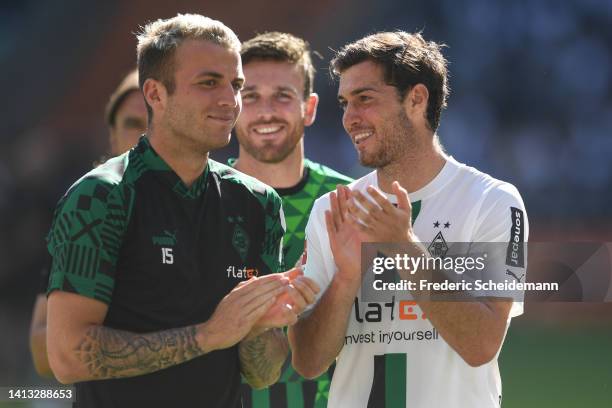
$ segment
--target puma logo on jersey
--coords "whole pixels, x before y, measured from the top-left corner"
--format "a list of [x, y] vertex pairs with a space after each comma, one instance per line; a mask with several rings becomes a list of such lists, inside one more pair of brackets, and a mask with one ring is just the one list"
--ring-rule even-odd
[[507, 269], [505, 274], [513, 277], [517, 280], [515, 281], [521, 282], [522, 279], [525, 275], [525, 273], [522, 274], [520, 278], [513, 272], [512, 271]]
[[166, 230], [164, 230], [162, 235], [157, 236], [153, 236], [152, 239], [153, 245], [168, 246], [175, 246], [177, 243], [176, 232], [172, 233]]

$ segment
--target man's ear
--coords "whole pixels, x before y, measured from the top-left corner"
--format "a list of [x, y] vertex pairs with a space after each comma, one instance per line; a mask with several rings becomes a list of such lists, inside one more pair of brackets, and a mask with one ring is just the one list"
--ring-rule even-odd
[[314, 93], [311, 93], [306, 102], [305, 105], [304, 126], [310, 126], [314, 123], [316, 116], [317, 108], [319, 100], [318, 94]]
[[426, 121], [429, 96], [429, 92], [426, 86], [420, 83], [415, 85], [409, 90], [404, 99], [403, 104], [404, 109], [407, 116], [412, 119], [420, 119]]
[[146, 102], [150, 106], [154, 113], [165, 109], [167, 98], [167, 91], [163, 83], [152, 78], [148, 78], [143, 85], [143, 94]]

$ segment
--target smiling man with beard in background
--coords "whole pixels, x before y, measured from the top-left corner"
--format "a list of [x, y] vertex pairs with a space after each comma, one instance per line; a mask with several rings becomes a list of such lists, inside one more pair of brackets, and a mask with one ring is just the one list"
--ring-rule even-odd
[[[287, 230], [284, 238], [283, 249], [285, 265], [292, 266], [300, 261], [304, 248], [304, 233], [308, 217], [315, 200], [322, 195], [336, 188], [337, 184], [348, 184], [351, 179], [323, 165], [304, 158], [304, 132], [315, 120], [319, 95], [313, 92], [315, 71], [308, 43], [302, 39], [287, 33], [269, 32], [257, 36], [243, 43], [241, 53], [246, 82], [242, 91], [243, 109], [236, 125], [235, 132], [240, 145], [238, 160], [230, 159], [229, 164], [235, 168], [260, 180], [273, 187], [282, 200]], [[264, 390], [252, 390], [247, 384], [243, 388], [243, 397], [245, 408], [284, 408], [294, 406], [309, 408], [326, 406], [332, 369], [313, 380], [306, 380], [295, 372], [288, 360], [283, 370], [279, 382]]]

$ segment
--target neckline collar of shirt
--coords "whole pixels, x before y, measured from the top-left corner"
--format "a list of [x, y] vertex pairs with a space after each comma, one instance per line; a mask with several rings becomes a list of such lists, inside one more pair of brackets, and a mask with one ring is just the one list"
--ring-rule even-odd
[[[303, 174], [301, 178], [298, 183], [293, 186], [283, 188], [279, 188], [273, 187], [276, 192], [282, 197], [290, 196], [299, 192], [304, 188], [308, 181], [310, 176], [310, 168], [313, 164], [308, 159], [304, 159], [304, 163]], [[237, 158], [230, 157], [227, 162], [230, 167], [235, 168]]]
[[[409, 192], [409, 197], [412, 202], [420, 201], [431, 196], [443, 188], [453, 178], [463, 165], [455, 160], [452, 156], [448, 156], [444, 165], [440, 172], [427, 184], [418, 190], [413, 192]], [[370, 182], [368, 183], [380, 189], [376, 170], [368, 175]], [[394, 196], [389, 194], [385, 194], [388, 196]]]
[[206, 182], [210, 167], [208, 162], [202, 174], [194, 181], [194, 183], [188, 188], [174, 171], [153, 148], [146, 136], [142, 136], [139, 141], [136, 150], [141, 155], [143, 162], [148, 169], [156, 172], [160, 179], [166, 184], [175, 192], [184, 198], [189, 198], [193, 199], [202, 195], [206, 189]]

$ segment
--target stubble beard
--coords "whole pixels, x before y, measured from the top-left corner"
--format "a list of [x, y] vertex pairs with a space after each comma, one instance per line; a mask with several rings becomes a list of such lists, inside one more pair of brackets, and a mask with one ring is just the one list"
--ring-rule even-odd
[[272, 143], [267, 143], [262, 147], [257, 147], [247, 135], [243, 137], [241, 136], [242, 132], [236, 128], [236, 134], [239, 140], [241, 147], [244, 148], [247, 153], [258, 161], [263, 163], [274, 164], [279, 163], [286, 159], [296, 148], [302, 137], [304, 132], [304, 128], [303, 123], [295, 126], [280, 145], [275, 145]]
[[400, 160], [405, 156], [405, 152], [413, 147], [415, 142], [414, 126], [403, 110], [401, 108], [396, 115], [396, 120], [380, 128], [380, 132], [376, 131], [376, 136], [380, 135], [378, 148], [374, 152], [370, 154], [359, 152], [359, 158], [360, 164], [366, 167], [378, 169], [382, 169]]
[[210, 146], [210, 135], [206, 135], [206, 129], [197, 125], [201, 120], [197, 115], [187, 113], [173, 106], [168, 108], [166, 113], [168, 118], [168, 126], [176, 145], [177, 149], [184, 152], [194, 153], [203, 157], [208, 157], [208, 153], [213, 149], [225, 146], [227, 143], [222, 146]]

